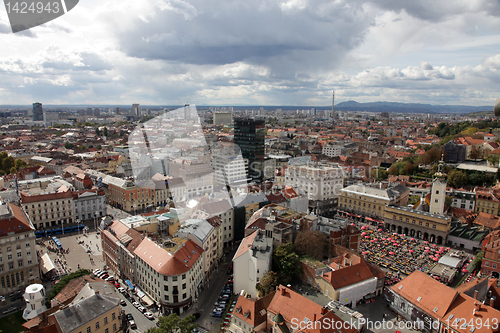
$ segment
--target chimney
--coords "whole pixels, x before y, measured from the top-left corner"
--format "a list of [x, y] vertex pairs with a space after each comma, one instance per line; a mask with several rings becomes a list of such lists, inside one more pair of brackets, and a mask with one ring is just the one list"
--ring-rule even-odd
[[289, 284], [288, 283], [287, 288], [291, 289], [291, 285]]
[[352, 266], [353, 262], [353, 260], [350, 260], [350, 266]]
[[317, 314], [315, 313], [314, 312], [313, 318], [313, 322], [316, 322], [317, 318]]
[[478, 290], [475, 290], [474, 293], [474, 299], [477, 300], [478, 298]]
[[286, 287], [283, 286], [281, 289], [281, 295], [284, 296], [286, 291]]
[[322, 307], [321, 312], [322, 315], [325, 315], [327, 312], [327, 307], [325, 306], [326, 307]]
[[491, 299], [490, 297], [490, 302], [489, 303], [490, 307], [494, 308], [495, 299], [492, 297]]

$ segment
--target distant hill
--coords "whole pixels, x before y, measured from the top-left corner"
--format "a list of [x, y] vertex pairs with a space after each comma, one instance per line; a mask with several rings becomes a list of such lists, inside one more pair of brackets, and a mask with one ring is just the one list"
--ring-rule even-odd
[[359, 103], [355, 101], [346, 101], [335, 105], [335, 110], [342, 111], [357, 111], [378, 112], [401, 113], [429, 113], [460, 114], [465, 114], [473, 112], [481, 112], [483, 111], [492, 112], [493, 106], [477, 106], [455, 105], [437, 105], [414, 103], [383, 102]]

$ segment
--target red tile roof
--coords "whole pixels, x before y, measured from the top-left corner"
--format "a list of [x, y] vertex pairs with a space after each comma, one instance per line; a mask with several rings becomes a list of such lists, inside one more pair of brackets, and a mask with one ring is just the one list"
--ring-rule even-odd
[[29, 231], [34, 230], [31, 225], [27, 217], [24, 212], [19, 206], [9, 203], [8, 204], [8, 208], [11, 212], [11, 216], [0, 221], [0, 237], [6, 236], [10, 233], [21, 233]]
[[414, 304], [429, 314], [436, 314], [437, 318], [443, 318], [458, 294], [458, 292], [451, 288], [437, 281], [423, 272], [416, 270], [404, 279], [390, 288], [409, 302]]
[[258, 230], [256, 230], [250, 234], [243, 239], [240, 244], [236, 253], [233, 258], [233, 261], [237, 258], [245, 253], [250, 249], [252, 244], [253, 244], [255, 238], [258, 234]]
[[203, 251], [203, 249], [190, 240], [188, 240], [173, 254], [159, 246], [149, 238], [145, 238], [137, 247], [133, 253], [144, 261], [156, 271], [163, 275], [177, 275], [182, 274], [190, 270], [193, 265], [198, 259]]
[[275, 291], [257, 300], [255, 298], [251, 298], [239, 297], [237, 302], [231, 315], [247, 323], [253, 327], [255, 327], [266, 321], [267, 317], [267, 311], [262, 311], [267, 309], [273, 298], [275, 294]]
[[328, 272], [323, 275], [323, 278], [331, 284], [334, 289], [340, 289], [344, 287], [352, 285], [366, 280], [375, 277], [370, 269], [367, 264], [363, 260], [357, 264], [351, 266], [347, 266], [337, 270]]
[[68, 198], [72, 198], [72, 193], [71, 191], [67, 191], [65, 192], [61, 192], [45, 194], [37, 195], [30, 196], [23, 192], [20, 192], [21, 196], [21, 201], [23, 204], [26, 203], [36, 202], [43, 201], [54, 200]]

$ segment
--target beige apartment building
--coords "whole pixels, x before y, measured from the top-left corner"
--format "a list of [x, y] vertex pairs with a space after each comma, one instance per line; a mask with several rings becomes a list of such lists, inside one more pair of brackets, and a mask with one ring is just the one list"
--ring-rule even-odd
[[29, 217], [21, 207], [8, 203], [2, 203], [0, 206], [0, 295], [7, 295], [14, 291], [21, 290], [31, 284], [40, 282], [39, 266], [36, 248], [34, 229]]

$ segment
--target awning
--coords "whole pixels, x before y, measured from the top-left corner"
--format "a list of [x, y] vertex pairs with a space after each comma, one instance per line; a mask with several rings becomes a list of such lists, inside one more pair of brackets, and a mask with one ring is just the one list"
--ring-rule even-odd
[[145, 295], [144, 296], [143, 298], [142, 296], [142, 301], [143, 301], [149, 306], [155, 305], [154, 304], [154, 303], [149, 296]]
[[145, 296], [145, 295], [139, 288], [135, 288], [136, 293], [139, 298], [141, 298]]
[[125, 281], [125, 282], [129, 287], [131, 290], [134, 290], [135, 287], [134, 286], [131, 282], [132, 281], [126, 280]]
[[43, 274], [45, 274], [49, 272], [54, 269], [55, 269], [55, 267], [50, 258], [47, 252], [41, 257], [42, 261], [42, 265], [41, 269]]

